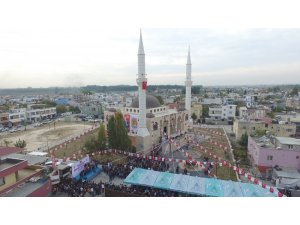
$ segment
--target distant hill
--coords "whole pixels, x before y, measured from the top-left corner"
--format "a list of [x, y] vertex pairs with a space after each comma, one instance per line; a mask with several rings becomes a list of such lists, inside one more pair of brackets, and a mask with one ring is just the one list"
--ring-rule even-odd
[[80, 88], [76, 87], [50, 87], [48, 88], [22, 88], [4, 89], [0, 89], [0, 95], [18, 95], [16, 96], [23, 95], [27, 96], [30, 95], [44, 95], [67, 94], [71, 94], [78, 93], [80, 92]]
[[[101, 86], [93, 85], [89, 85], [81, 88], [85, 91], [98, 92], [116, 92], [133, 91], [137, 91], [137, 86], [124, 85], [108, 86]], [[147, 88], [148, 91], [153, 91], [161, 89], [181, 89], [185, 87], [182, 85], [149, 85]]]

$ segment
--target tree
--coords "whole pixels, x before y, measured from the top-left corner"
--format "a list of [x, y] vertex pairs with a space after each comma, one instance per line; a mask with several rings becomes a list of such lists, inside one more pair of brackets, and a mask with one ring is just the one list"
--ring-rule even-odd
[[209, 107], [204, 105], [203, 104], [202, 113], [202, 117], [204, 118], [209, 117]]
[[255, 135], [260, 137], [265, 135], [266, 133], [266, 131], [264, 130], [256, 130], [255, 133]]
[[106, 147], [106, 140], [107, 142], [106, 138], [105, 127], [103, 124], [101, 124], [98, 132], [98, 136], [99, 148], [101, 149], [105, 149]]
[[85, 140], [84, 146], [89, 153], [92, 153], [96, 151], [99, 147], [99, 143], [95, 137], [96, 136], [94, 136], [90, 137], [86, 142]]
[[181, 97], [179, 96], [178, 96], [174, 99], [174, 103], [179, 103], [181, 101]]
[[56, 105], [56, 111], [59, 115], [60, 114], [67, 112], [67, 110], [66, 106], [62, 105], [58, 105], [57, 107]]
[[271, 112], [266, 113], [266, 115], [273, 119], [275, 118], [275, 114], [272, 110]]
[[193, 120], [194, 121], [196, 121], [197, 117], [197, 116], [194, 112], [191, 117]]
[[15, 144], [14, 143], [15, 147], [21, 148], [25, 148], [26, 146], [27, 145], [25, 140], [22, 140], [22, 142], [19, 138], [18, 142], [17, 140]]
[[242, 134], [242, 135], [239, 141], [239, 144], [243, 146], [243, 147], [247, 147], [248, 145], [248, 135], [249, 134], [246, 133]]
[[115, 130], [116, 130], [115, 120], [114, 116], [111, 116], [109, 119], [107, 127], [108, 137], [108, 143], [109, 147], [115, 149], [116, 147], [116, 141], [115, 143], [116, 138], [116, 134]]
[[44, 100], [41, 102], [47, 106], [45, 107], [55, 107], [58, 105], [54, 102], [49, 100]]
[[73, 113], [73, 114], [77, 114], [82, 112], [81, 111], [78, 106], [74, 107], [75, 106], [70, 106], [69, 109], [69, 111]]
[[128, 133], [127, 129], [125, 125], [125, 120], [124, 122], [123, 116], [121, 112], [116, 112], [115, 117], [115, 127], [116, 141], [116, 145], [117, 149], [124, 150], [129, 150], [131, 146], [131, 141], [128, 135]]
[[299, 91], [299, 87], [297, 86], [295, 86], [290, 93], [291, 96], [297, 96]]
[[160, 96], [155, 96], [159, 101], [162, 106], [164, 103], [164, 101], [162, 97]]
[[4, 142], [5, 146], [8, 147], [8, 145], [12, 142], [10, 141], [5, 139]]

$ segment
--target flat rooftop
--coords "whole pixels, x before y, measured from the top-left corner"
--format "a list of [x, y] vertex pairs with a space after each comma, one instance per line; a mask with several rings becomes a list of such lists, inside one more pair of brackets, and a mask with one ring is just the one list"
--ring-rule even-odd
[[25, 160], [20, 159], [16, 159], [4, 158], [6, 159], [2, 159], [0, 162], [0, 171], [4, 170], [20, 163], [24, 162]]
[[253, 137], [253, 139], [256, 143], [259, 146], [265, 148], [275, 148], [275, 145], [271, 142], [271, 138], [270, 138], [266, 136], [261, 136], [263, 137]]
[[36, 190], [44, 185], [47, 181], [40, 180], [40, 181], [35, 182], [31, 182], [23, 183], [19, 186], [8, 192], [2, 195], [4, 197], [25, 197], [27, 196]]
[[287, 137], [276, 137], [276, 138], [281, 144], [290, 145], [299, 145], [300, 147], [300, 139], [293, 138]]
[[30, 155], [28, 154], [26, 155], [18, 153], [12, 153], [14, 154], [10, 154], [2, 158], [9, 158], [22, 160], [26, 160], [28, 161], [28, 165], [38, 165], [42, 164], [46, 162], [50, 159], [50, 157], [34, 155]]
[[8, 168], [15, 165], [17, 163], [8, 162], [4, 161], [2, 164], [0, 161], [0, 171]]

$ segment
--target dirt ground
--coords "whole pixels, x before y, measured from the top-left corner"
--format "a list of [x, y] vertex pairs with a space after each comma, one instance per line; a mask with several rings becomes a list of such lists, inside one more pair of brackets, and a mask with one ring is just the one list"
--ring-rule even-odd
[[63, 140], [69, 137], [78, 135], [93, 126], [89, 124], [78, 123], [74, 122], [57, 122], [55, 128], [53, 126], [45, 125], [41, 127], [35, 128], [29, 130], [16, 133], [9, 134], [5, 136], [1, 136], [0, 140], [0, 144], [4, 146], [4, 140], [10, 141], [9, 146], [13, 146], [16, 141], [20, 139], [21, 140], [25, 140], [27, 144], [26, 147], [26, 151], [44, 151], [51, 147], [56, 145]]

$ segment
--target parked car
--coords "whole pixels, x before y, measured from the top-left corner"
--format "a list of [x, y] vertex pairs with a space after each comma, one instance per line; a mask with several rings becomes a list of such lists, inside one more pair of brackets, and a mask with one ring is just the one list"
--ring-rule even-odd
[[36, 123], [32, 126], [36, 127], [40, 127], [41, 125], [41, 123]]
[[19, 131], [15, 128], [12, 128], [10, 131], [10, 133], [13, 133]]

